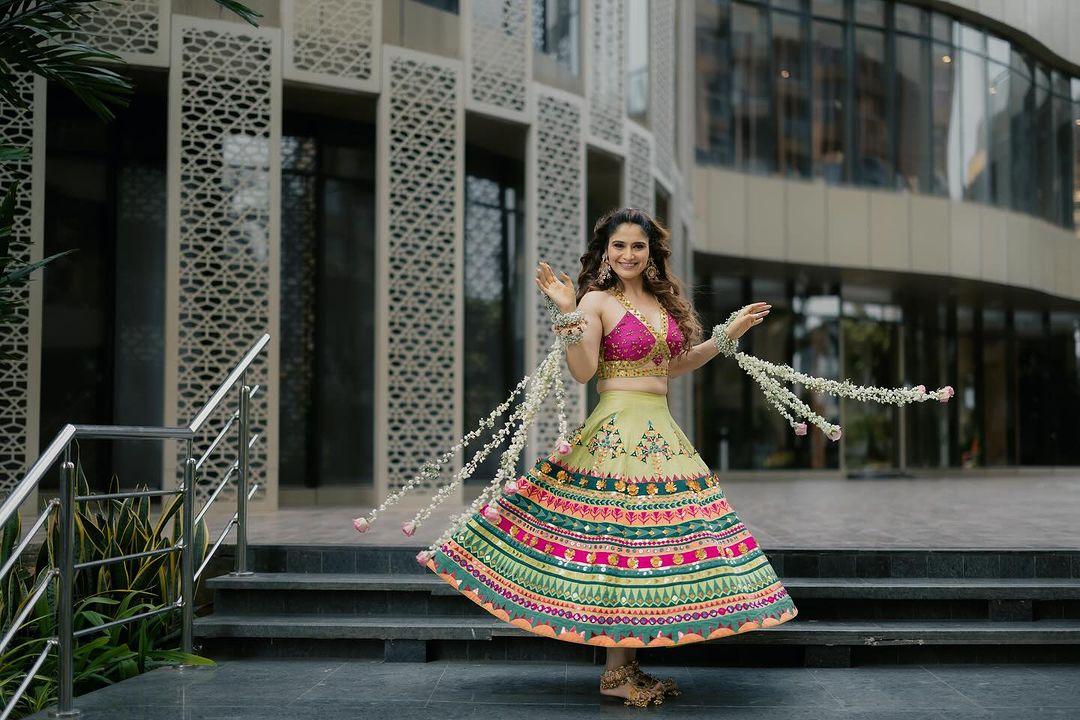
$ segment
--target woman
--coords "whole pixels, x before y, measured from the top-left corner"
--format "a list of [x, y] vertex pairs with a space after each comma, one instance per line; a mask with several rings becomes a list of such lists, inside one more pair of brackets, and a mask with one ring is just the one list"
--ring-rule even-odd
[[[719, 353], [714, 341], [697, 342], [702, 328], [670, 267], [669, 233], [645, 212], [623, 208], [599, 218], [584, 256], [576, 294], [566, 272], [561, 282], [543, 261], [536, 271], [536, 284], [566, 316], [578, 309], [585, 320], [581, 341], [565, 347], [570, 374], [582, 384], [597, 374], [600, 402], [569, 439], [572, 451], [543, 458], [518, 482], [517, 493], [497, 498], [497, 521], [478, 516], [431, 558], [428, 566], [491, 612], [531, 632], [573, 642], [609, 646], [600, 692], [636, 705], [661, 704], [664, 695], [679, 693], [673, 680], [658, 681], [642, 672], [635, 661], [636, 647], [681, 645], [782, 623], [798, 612], [759, 546], [726, 499], [715, 477], [669, 413], [666, 396], [669, 377], [694, 371]], [[764, 320], [772, 306], [757, 301], [743, 308], [726, 330], [733, 340]]]
[[[658, 680], [639, 669], [635, 648], [678, 646], [777, 625], [796, 617], [797, 608], [755, 540], [725, 496], [717, 479], [667, 410], [667, 378], [695, 370], [720, 353], [735, 359], [799, 436], [807, 434], [807, 420], [836, 442], [842, 429], [818, 414], [781, 383], [797, 383], [810, 390], [858, 400], [897, 404], [935, 400], [947, 403], [953, 388], [881, 388], [816, 377], [736, 351], [739, 337], [769, 316], [771, 305], [757, 301], [735, 312], [702, 343], [702, 328], [669, 265], [669, 233], [645, 212], [624, 207], [599, 218], [584, 256], [576, 293], [566, 272], [560, 280], [546, 263], [540, 262], [535, 281], [547, 300], [557, 340], [551, 352], [477, 428], [389, 496], [378, 508], [352, 522], [364, 533], [378, 515], [414, 489], [440, 483], [440, 467], [507, 412], [519, 391], [526, 395], [503, 426], [401, 530], [410, 536], [511, 431], [515, 432], [494, 479], [416, 560], [503, 621], [539, 635], [608, 648], [600, 683], [601, 695], [639, 706], [662, 703], [664, 696], [680, 694], [672, 679]], [[560, 437], [553, 451], [516, 480], [512, 476], [529, 428], [548, 394], [553, 392], [558, 408]], [[586, 420], [568, 433], [561, 365], [564, 355], [573, 378], [582, 384], [597, 374], [600, 400]]]

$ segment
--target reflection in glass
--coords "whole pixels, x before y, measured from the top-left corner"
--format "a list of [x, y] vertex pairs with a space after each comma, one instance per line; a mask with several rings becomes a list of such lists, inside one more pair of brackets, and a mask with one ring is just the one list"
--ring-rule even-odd
[[732, 113], [732, 82], [730, 4], [717, 0], [696, 2], [696, 70], [695, 74], [696, 94], [696, 157], [701, 162], [729, 165], [734, 161]]
[[773, 54], [775, 66], [777, 148], [780, 173], [803, 177], [809, 176], [810, 168], [808, 126], [809, 120], [809, 76], [804, 59], [806, 42], [804, 26], [799, 17], [788, 13], [774, 12], [772, 19]]
[[[765, 322], [746, 335], [748, 351], [760, 358], [774, 362], [788, 363], [792, 354], [792, 319], [789, 293], [785, 282], [771, 279], [753, 278], [751, 295], [752, 301], [762, 300], [773, 304]], [[760, 391], [752, 394], [751, 426], [752, 450], [751, 466], [755, 468], [770, 469], [793, 467], [795, 463], [793, 433], [786, 419], [779, 415]]]
[[953, 47], [935, 43], [932, 48], [931, 70], [932, 158], [931, 192], [959, 199], [962, 191], [962, 177], [960, 170], [960, 96], [957, 90], [956, 54]]
[[893, 184], [893, 178], [887, 112], [887, 89], [885, 59], [885, 35], [881, 31], [857, 28], [855, 32], [855, 111], [856, 133], [856, 170], [858, 182], [863, 185], [885, 187]]
[[626, 89], [627, 103], [627, 113], [629, 117], [643, 123], [648, 111], [649, 85], [649, 11], [648, 0], [624, 0], [627, 19], [627, 41], [626, 45], [627, 81]]
[[845, 179], [844, 106], [845, 92], [848, 82], [844, 53], [845, 47], [843, 26], [833, 22], [814, 21], [812, 28], [811, 60], [812, 64], [812, 137], [813, 177], [824, 177], [829, 184], [841, 182]]
[[542, 54], [554, 56], [557, 62], [572, 76], [577, 76], [579, 72], [579, 35], [580, 15], [579, 0], [533, 0], [533, 47]]
[[1034, 115], [1034, 87], [1031, 81], [1031, 68], [1027, 58], [1014, 50], [1010, 52], [1009, 111], [1010, 120], [1009, 135], [1011, 144], [1010, 149], [1011, 177], [1011, 205], [1013, 209], [1023, 212], [1031, 212], [1034, 206], [1034, 184], [1032, 174], [1034, 170], [1031, 143], [1035, 130]]
[[982, 56], [966, 50], [959, 53], [961, 90], [962, 120], [960, 131], [962, 180], [963, 184], [962, 195], [964, 199], [985, 202], [989, 199], [987, 164], [987, 113], [986, 108], [987, 94], [987, 62]]
[[[794, 350], [791, 364], [797, 371], [824, 378], [840, 379], [840, 358], [839, 335], [840, 299], [838, 289], [828, 282], [796, 288], [792, 301]], [[796, 467], [818, 469], [837, 468], [839, 461], [839, 444], [828, 439], [823, 433], [810, 431], [807, 435], [795, 438]], [[797, 384], [792, 390], [817, 413], [831, 422], [840, 422], [840, 400], [832, 395], [810, 392]]]
[[977, 349], [981, 362], [983, 381], [979, 389], [981, 393], [982, 418], [985, 428], [983, 450], [983, 464], [989, 466], [1009, 464], [1008, 431], [1008, 419], [1010, 412], [1010, 382], [1008, 362], [1008, 350], [1005, 310], [997, 308], [982, 308], [982, 338]]
[[735, 165], [748, 171], [761, 173], [773, 171], [774, 157], [770, 141], [771, 123], [770, 113], [769, 80], [770, 64], [765, 10], [736, 2], [732, 7], [732, 63], [734, 76], [737, 80], [733, 86]]
[[897, 156], [897, 186], [913, 191], [925, 191], [927, 186], [924, 178], [928, 177], [930, 152], [928, 94], [924, 91], [928, 68], [928, 44], [926, 40], [904, 36], [896, 36], [896, 68], [895, 93], [897, 108], [898, 143]]
[[[841, 324], [843, 339], [843, 376], [857, 384], [893, 387], [898, 386], [899, 328], [903, 313], [897, 305], [844, 300]], [[842, 423], [844, 427], [844, 463], [848, 470], [892, 469], [899, 465], [899, 408], [893, 405], [870, 403], [841, 399]]]
[[1004, 64], [991, 61], [987, 63], [989, 88], [988, 99], [988, 113], [990, 129], [989, 178], [991, 202], [1000, 207], [1008, 207], [1011, 201], [1011, 150], [1009, 101], [1011, 77], [1008, 67]]
[[[524, 169], [520, 161], [470, 145], [466, 149], [464, 287], [465, 337], [471, 339], [464, 347], [464, 426], [473, 428], [506, 397], [524, 373], [524, 262], [524, 208], [522, 200]], [[486, 484], [495, 477], [503, 451], [509, 446], [512, 437], [508, 436], [492, 450], [466, 482]], [[484, 434], [484, 444], [491, 439], [489, 434]], [[526, 458], [520, 457], [519, 470]]]

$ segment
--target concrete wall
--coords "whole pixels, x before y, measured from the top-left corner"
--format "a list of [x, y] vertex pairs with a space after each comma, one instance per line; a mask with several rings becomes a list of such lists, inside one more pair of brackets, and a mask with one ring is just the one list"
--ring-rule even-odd
[[1059, 228], [1037, 218], [984, 205], [906, 192], [882, 191], [781, 178], [757, 176], [720, 168], [697, 166], [692, 184], [698, 200], [694, 203], [694, 233], [696, 250], [724, 255], [815, 265], [911, 272], [987, 281], [1037, 290], [1069, 299], [1080, 299], [1080, 249], [1073, 231]]

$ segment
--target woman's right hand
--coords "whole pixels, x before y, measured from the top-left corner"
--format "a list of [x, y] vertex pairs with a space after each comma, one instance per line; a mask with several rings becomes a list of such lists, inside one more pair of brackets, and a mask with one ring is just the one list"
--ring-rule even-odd
[[553, 271], [547, 263], [540, 261], [536, 273], [536, 284], [555, 304], [560, 312], [567, 313], [573, 312], [576, 307], [576, 296], [572, 280], [566, 272], [562, 273], [562, 280], [556, 277]]

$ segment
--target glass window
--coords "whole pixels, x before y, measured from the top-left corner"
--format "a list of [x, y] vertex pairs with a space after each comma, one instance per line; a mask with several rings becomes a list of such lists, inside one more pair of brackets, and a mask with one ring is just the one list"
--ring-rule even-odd
[[888, 96], [887, 73], [885, 63], [885, 32], [858, 27], [855, 31], [855, 69], [856, 177], [859, 184], [877, 187], [885, 187], [893, 185], [893, 173], [887, 112]]
[[777, 150], [780, 173], [804, 177], [810, 175], [809, 128], [809, 73], [804, 59], [806, 55], [806, 30], [802, 19], [798, 16], [774, 11], [772, 23], [773, 56], [776, 64], [775, 73]]
[[[1055, 139], [1052, 95], [1047, 84], [1036, 83], [1034, 93], [1036, 134], [1034, 140], [1034, 186], [1035, 192], [1033, 212], [1047, 221], [1055, 222], [1057, 211], [1056, 204], [1057, 198], [1054, 181], [1057, 174], [1058, 167], [1055, 161]], [[1045, 71], [1041, 74], [1037, 73], [1037, 78], [1048, 80]]]
[[1080, 79], [1074, 77], [1071, 82], [1072, 98], [1071, 108], [1072, 112], [1072, 125], [1073, 149], [1072, 155], [1073, 171], [1073, 190], [1071, 207], [1073, 227], [1080, 228]]
[[963, 187], [962, 195], [965, 199], [983, 202], [989, 201], [989, 191], [987, 145], [987, 62], [983, 56], [970, 51], [965, 50], [959, 53], [962, 120], [960, 131], [961, 157], [961, 168]]
[[[523, 164], [518, 160], [469, 144], [466, 149], [464, 278], [465, 338], [487, 338], [485, 342], [467, 344], [464, 362], [464, 426], [472, 429], [505, 398], [524, 374], [525, 266], [524, 239]], [[512, 441], [508, 435], [499, 446], [494, 447], [467, 482], [488, 483], [496, 476], [502, 454]], [[484, 433], [478, 447], [491, 440], [491, 433]], [[523, 469], [524, 458], [520, 457], [518, 470]], [[471, 460], [474, 451], [469, 451], [466, 460]]]
[[770, 144], [771, 122], [769, 73], [770, 63], [765, 9], [741, 3], [732, 3], [733, 100], [735, 165], [748, 171], [762, 173], [774, 170], [774, 159]]
[[[784, 280], [755, 277], [751, 280], [751, 295], [753, 301], [766, 300], [773, 305], [766, 322], [744, 337], [748, 340], [748, 351], [760, 358], [773, 362], [788, 362], [793, 350], [792, 343], [792, 318], [789, 293]], [[755, 469], [775, 469], [793, 467], [795, 463], [794, 436], [791, 427], [783, 417], [779, 415], [763, 393], [758, 391], [752, 394], [750, 418], [751, 467]]]
[[771, 3], [774, 8], [785, 9], [794, 12], [801, 12], [804, 8], [804, 0], [771, 0]]
[[1011, 207], [1017, 211], [1029, 212], [1033, 209], [1034, 195], [1032, 178], [1033, 168], [1033, 156], [1032, 138], [1035, 132], [1034, 115], [1034, 87], [1031, 82], [1031, 71], [1027, 59], [1015, 50], [1011, 51], [1008, 113], [1010, 117], [1009, 133], [1010, 141]]
[[929, 126], [929, 94], [927, 82], [929, 45], [925, 39], [899, 35], [896, 39], [896, 66], [895, 91], [898, 134], [897, 165], [897, 186], [914, 191], [927, 191], [930, 153]]
[[884, 0], [861, 0], [853, 4], [856, 23], [871, 25], [878, 27], [884, 27], [886, 7]]
[[1070, 227], [1072, 223], [1073, 162], [1076, 151], [1073, 143], [1072, 103], [1066, 95], [1053, 94], [1053, 131], [1055, 147], [1053, 158], [1055, 167], [1052, 172], [1054, 183], [1053, 191], [1054, 199], [1054, 216], [1051, 222], [1064, 227]]
[[649, 86], [649, 11], [648, 0], [628, 0], [625, 5], [628, 29], [626, 46], [627, 80], [626, 96], [627, 100], [627, 115], [643, 123], [648, 110]]
[[934, 40], [951, 45], [955, 45], [958, 39], [956, 34], [958, 30], [958, 26], [949, 16], [935, 12], [931, 14], [931, 35]]
[[[43, 218], [43, 257], [73, 249], [77, 250], [32, 275], [30, 286], [40, 284], [42, 307], [40, 361], [39, 447], [29, 449], [33, 455], [44, 449], [65, 423], [159, 425], [164, 421], [164, 367], [165, 357], [167, 78], [163, 73], [124, 69], [135, 81], [136, 91], [127, 107], [114, 108], [115, 120], [104, 124], [74, 94], [52, 82], [48, 86], [43, 193], [46, 212]], [[160, 488], [162, 447], [176, 448], [156, 442], [92, 442], [81, 443], [78, 456], [92, 491], [106, 490], [114, 472], [124, 489], [143, 483]], [[43, 483], [46, 488], [56, 487], [57, 473], [49, 473]], [[14, 368], [8, 367], [4, 382], [14, 383]]]
[[[840, 373], [839, 323], [840, 311], [839, 289], [831, 283], [812, 283], [799, 281], [796, 285], [792, 300], [793, 348], [792, 365], [797, 371], [824, 378], [839, 379]], [[830, 441], [821, 432], [810, 432], [807, 436], [795, 438], [795, 449], [798, 468], [836, 468], [839, 464], [839, 443]], [[831, 422], [838, 422], [840, 414], [840, 401], [835, 396], [811, 392], [804, 387], [796, 385], [792, 390], [817, 413]]]
[[811, 0], [811, 11], [814, 16], [839, 20], [844, 20], [845, 16], [844, 7], [844, 0]]
[[[375, 277], [372, 261], [375, 251], [375, 130], [373, 125], [287, 110], [283, 117], [281, 207], [281, 379], [279, 473], [282, 486], [373, 485]], [[303, 106], [304, 97], [285, 95], [288, 106]]]
[[1009, 106], [1011, 76], [1008, 66], [1008, 44], [1004, 42], [1004, 48], [996, 38], [990, 38], [990, 59], [987, 64], [988, 82], [988, 122], [990, 135], [989, 142], [989, 181], [990, 201], [1000, 207], [1009, 207], [1011, 202], [1011, 149], [1010, 128], [1011, 124]]
[[962, 176], [960, 172], [960, 98], [958, 91], [955, 52], [951, 46], [933, 43], [931, 63], [932, 77], [931, 83], [932, 139], [931, 192], [960, 199], [962, 190]]
[[[860, 293], [865, 289], [844, 287], [843, 316], [841, 322], [843, 341], [843, 376], [858, 384], [891, 387], [899, 386], [899, 330], [902, 318], [900, 307], [891, 304], [847, 299], [850, 294]], [[841, 416], [844, 429], [844, 465], [849, 470], [893, 469], [899, 465], [899, 407], [841, 399]], [[867, 295], [880, 295], [876, 288], [865, 288]]]
[[730, 5], [724, 0], [704, 0], [696, 3], [696, 100], [696, 153], [698, 161], [730, 165], [734, 159], [732, 106], [731, 102], [733, 71], [731, 57], [731, 22]]
[[845, 181], [845, 143], [844, 139], [845, 95], [848, 83], [845, 55], [844, 28], [840, 24], [822, 21], [814, 21], [812, 27], [811, 61], [812, 65], [812, 109], [811, 142], [814, 177], [824, 177], [830, 184]]
[[901, 3], [895, 3], [895, 27], [899, 31], [922, 35], [927, 35], [927, 14], [925, 10], [917, 7]]
[[533, 31], [534, 49], [543, 54], [550, 55], [573, 76], [577, 76], [580, 69], [579, 38], [580, 12], [579, 0], [533, 0]]

